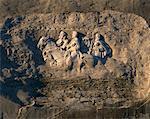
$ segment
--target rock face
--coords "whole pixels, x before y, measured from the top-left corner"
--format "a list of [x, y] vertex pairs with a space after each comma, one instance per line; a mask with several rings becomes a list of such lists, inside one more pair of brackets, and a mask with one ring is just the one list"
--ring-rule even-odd
[[[98, 63], [105, 64], [107, 60], [107, 59], [112, 57], [112, 50], [108, 44], [106, 43], [104, 38], [97, 33], [94, 35], [95, 39], [93, 39], [89, 37], [83, 37], [79, 38], [79, 33], [75, 31], [72, 32], [72, 38], [70, 39], [67, 38], [67, 34], [63, 31], [61, 31], [59, 37], [59, 39], [55, 42], [51, 40], [53, 39], [46, 39], [46, 37], [42, 37], [39, 41], [37, 47], [41, 48], [44, 60], [48, 66], [52, 69], [59, 68], [63, 68], [66, 72], [67, 70], [71, 71], [74, 70], [73, 73], [77, 72], [82, 74], [83, 73], [84, 74], [88, 71], [86, 70], [92, 69], [97, 66], [100, 64]], [[48, 42], [45, 44], [44, 40]], [[44, 46], [46, 47], [41, 47]]]
[[1, 0], [0, 3], [0, 15], [2, 18], [8, 16], [8, 15], [10, 16], [24, 14], [24, 15], [28, 14], [39, 13], [49, 13], [53, 12], [57, 13], [74, 12], [78, 11], [79, 12], [91, 12], [95, 11], [100, 12], [104, 10], [114, 10], [123, 12], [128, 13], [134, 13], [143, 17], [147, 20], [148, 23], [150, 23], [149, 19], [150, 13], [149, 15], [150, 7], [150, 1], [148, 0], [106, 0], [64, 0], [56, 0], [58, 1], [52, 0], [27, 0], [29, 1], [24, 0], [20, 1], [21, 0]]
[[[84, 110], [83, 106], [88, 108], [85, 109], [100, 109], [106, 106], [118, 106], [123, 108], [132, 106], [135, 103], [144, 100], [149, 96], [150, 90], [150, 76], [149, 72], [150, 68], [150, 42], [149, 38], [150, 32], [149, 26], [143, 18], [133, 14], [125, 14], [120, 12], [110, 11], [104, 11], [99, 13], [100, 12], [79, 13], [77, 12], [57, 14], [52, 13], [48, 14], [38, 14], [26, 16], [21, 22], [9, 28], [3, 27], [1, 31], [7, 30], [7, 32], [3, 32], [1, 46], [4, 52], [2, 54], [7, 61], [6, 64], [11, 61], [16, 62], [18, 66], [15, 68], [11, 66], [3, 65], [1, 74], [2, 84], [5, 84], [8, 78], [7, 76], [12, 76], [11, 72], [13, 69], [24, 74], [17, 80], [22, 80], [26, 82], [26, 78], [36, 79], [40, 73], [43, 77], [41, 81], [47, 85], [40, 90], [42, 94], [48, 97], [44, 103], [41, 101], [42, 97], [35, 99], [37, 104], [55, 108], [55, 106], [60, 109], [65, 105], [71, 109], [75, 110], [79, 107]], [[9, 20], [9, 25], [14, 22], [14, 17], [13, 20]], [[29, 75], [23, 72], [23, 71], [27, 72], [28, 69], [31, 74]], [[3, 59], [0, 61], [5, 62], [6, 60]], [[66, 32], [64, 34], [60, 31]], [[11, 36], [6, 38], [7, 35]], [[5, 24], [2, 26], [6, 26], [6, 22]], [[101, 34], [101, 37], [98, 35]], [[21, 54], [23, 55], [16, 55]]]

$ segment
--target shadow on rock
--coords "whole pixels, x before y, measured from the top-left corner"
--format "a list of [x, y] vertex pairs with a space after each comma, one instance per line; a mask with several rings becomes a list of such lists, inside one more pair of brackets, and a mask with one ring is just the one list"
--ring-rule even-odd
[[33, 54], [32, 53], [33, 59], [35, 62], [36, 67], [40, 65], [44, 64], [44, 62], [41, 50], [37, 47], [37, 43], [35, 41], [34, 33], [30, 31], [26, 31], [25, 36], [25, 43]]
[[1, 95], [20, 105], [24, 105], [25, 103], [25, 101], [27, 101], [31, 98], [42, 97], [43, 95], [37, 91], [40, 89], [45, 86], [44, 85], [39, 79], [27, 79], [23, 81], [21, 80], [13, 80], [13, 78], [8, 78], [10, 79], [5, 79], [4, 81], [0, 81], [0, 88], [1, 86], [0, 93]]

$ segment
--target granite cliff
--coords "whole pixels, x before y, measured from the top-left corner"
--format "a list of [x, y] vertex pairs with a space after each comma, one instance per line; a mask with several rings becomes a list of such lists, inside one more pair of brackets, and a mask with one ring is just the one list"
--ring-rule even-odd
[[[44, 113], [44, 118], [56, 116], [62, 114], [64, 110], [79, 110], [84, 111], [99, 110], [103, 108], [126, 108], [131, 107], [145, 100], [149, 100], [150, 86], [150, 44], [149, 36], [150, 34], [150, 30], [146, 21], [141, 17], [134, 14], [126, 14], [122, 12], [119, 12], [108, 10], [101, 12], [92, 12], [82, 13], [78, 12], [62, 13], [35, 14], [15, 17], [7, 18], [1, 26], [1, 38], [0, 42], [1, 54], [1, 89], [2, 100], [7, 102], [13, 101], [12, 105], [17, 111], [20, 104], [21, 105], [27, 105], [31, 98], [35, 101], [36, 105], [24, 109], [21, 113], [18, 118], [34, 118], [36, 117], [35, 113]], [[89, 37], [93, 41], [95, 33], [99, 33], [111, 49], [111, 56], [106, 59], [105, 63], [99, 63], [94, 67], [85, 67], [83, 72], [72, 71], [64, 70], [63, 67], [56, 68], [48, 65], [46, 61], [44, 61], [43, 52], [37, 45], [41, 37], [46, 37], [51, 38], [55, 43], [58, 39], [60, 31], [65, 31], [68, 35], [68, 39], [71, 39], [71, 35], [72, 31], [78, 31], [78, 38], [81, 39], [88, 33]], [[11, 115], [6, 108], [2, 105], [2, 116], [10, 119]], [[16, 117], [18, 111], [12, 116]], [[23, 91], [26, 95], [18, 92]], [[87, 61], [88, 66], [92, 66]], [[13, 95], [10, 91], [14, 91]]]
[[136, 14], [145, 18], [148, 23], [150, 23], [149, 19], [150, 13], [149, 14], [150, 8], [150, 0], [20, 0], [0, 0], [0, 16], [2, 19], [0, 19], [0, 21], [3, 21], [3, 18], [9, 16], [24, 15], [36, 13], [52, 13], [52, 12], [56, 13], [75, 12], [99, 12], [105, 10], [113, 10], [122, 12], [127, 13], [132, 13]]

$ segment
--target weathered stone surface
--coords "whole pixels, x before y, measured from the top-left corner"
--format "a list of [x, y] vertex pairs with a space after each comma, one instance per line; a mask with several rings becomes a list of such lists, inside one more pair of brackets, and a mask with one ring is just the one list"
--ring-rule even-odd
[[[25, 78], [39, 78], [39, 74], [43, 75], [42, 82], [46, 84], [39, 92], [48, 97], [47, 102], [46, 100], [44, 106], [48, 105], [52, 107], [59, 107], [70, 105], [67, 107], [75, 109], [80, 105], [82, 107], [89, 107], [99, 109], [106, 106], [114, 106], [129, 107], [142, 100], [146, 99], [149, 94], [150, 76], [149, 78], [150, 60], [150, 43], [149, 39], [150, 31], [149, 26], [143, 18], [133, 14], [125, 14], [120, 12], [110, 11], [105, 11], [98, 13], [78, 13], [78, 12], [59, 14], [39, 14], [26, 16], [24, 20], [19, 24], [13, 27], [13, 29], [8, 30], [11, 37], [3, 42], [1, 46], [5, 51], [3, 54], [7, 60], [13, 61], [19, 65], [16, 69], [12, 66], [8, 67], [5, 65], [1, 68], [15, 72], [15, 75], [11, 77], [19, 80]], [[48, 43], [50, 44], [44, 52], [48, 53], [48, 51], [53, 51], [59, 63], [64, 64], [64, 59], [61, 59], [65, 53], [54, 45], [58, 38], [59, 34], [63, 29], [68, 35], [68, 39], [72, 39], [72, 31], [76, 31], [79, 33], [78, 40], [85, 38], [85, 35], [89, 33], [91, 41], [94, 43], [95, 33], [101, 34], [106, 44], [110, 47], [111, 51], [110, 55], [106, 58], [104, 63], [100, 61], [97, 62], [95, 67], [93, 67], [94, 62], [93, 59], [93, 55], [86, 54], [83, 60], [84, 65], [81, 67], [83, 68], [79, 73], [76, 69], [78, 62], [74, 63], [72, 70], [66, 70], [66, 67], [60, 66], [56, 68], [54, 66], [48, 67], [47, 63], [41, 62], [41, 60], [47, 62], [48, 54], [43, 59], [42, 51], [37, 48], [38, 40], [43, 36], [53, 39], [54, 44]], [[23, 39], [19, 44], [13, 44], [13, 39], [16, 35], [16, 31], [25, 31], [19, 35], [21, 35]], [[4, 81], [2, 85], [6, 86], [8, 78], [2, 77]], [[22, 83], [28, 87], [29, 83], [32, 87], [34, 83], [25, 82]], [[83, 100], [88, 98], [89, 102], [81, 104], [86, 100]], [[31, 107], [32, 113], [37, 109]], [[31, 93], [34, 89], [30, 89]], [[58, 19], [61, 15], [61, 20]], [[22, 58], [20, 54], [23, 54]], [[7, 74], [7, 72], [1, 75]], [[29, 73], [24, 73], [24, 71]], [[31, 111], [27, 111], [27, 113]]]
[[[148, 0], [106, 0], [83, 0], [56, 0], [58, 1], [52, 0], [27, 0], [29, 1], [24, 0], [20, 1], [21, 0], [1, 0], [0, 3], [0, 17], [3, 18], [9, 16], [17, 15], [24, 14], [22, 15], [37, 13], [49, 13], [53, 12], [55, 13], [76, 12], [76, 11], [81, 12], [91, 12], [95, 11], [100, 12], [104, 10], [114, 10], [127, 13], [133, 13], [139, 15], [143, 17], [150, 23], [149, 18], [150, 5], [150, 1]], [[61, 21], [62, 25], [63, 23], [63, 18], [66, 16], [63, 16], [62, 14], [56, 17], [56, 21]]]

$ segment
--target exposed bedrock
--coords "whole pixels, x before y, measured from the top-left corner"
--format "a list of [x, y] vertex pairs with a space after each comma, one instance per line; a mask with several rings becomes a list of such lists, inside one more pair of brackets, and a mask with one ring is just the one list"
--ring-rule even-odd
[[149, 10], [150, 12], [150, 0], [56, 0], [27, 0], [29, 1], [24, 0], [20, 1], [21, 0], [1, 0], [0, 3], [0, 17], [5, 18], [3, 17], [18, 15], [23, 15], [37, 13], [49, 13], [53, 12], [55, 13], [76, 12], [76, 11], [81, 12], [96, 12], [94, 11], [100, 12], [104, 10], [114, 10], [127, 13], [133, 13], [141, 16], [145, 18], [149, 24], [150, 22], [149, 17], [150, 15]]
[[[119, 77], [123, 75], [127, 76], [130, 75], [129, 78], [134, 80], [134, 81], [138, 86], [145, 89], [149, 87], [149, 57], [150, 59], [149, 52], [149, 37], [150, 32], [149, 27], [145, 20], [143, 18], [133, 14], [126, 14], [118, 12], [110, 11], [103, 11], [105, 12], [95, 13], [92, 12], [88, 13], [81, 13], [73, 12], [75, 13], [57, 14], [41, 14], [32, 16], [32, 15], [26, 17], [16, 31], [27, 29], [32, 29], [37, 40], [38, 40], [43, 36], [47, 36], [51, 38], [55, 41], [57, 41], [59, 34], [61, 30], [65, 31], [68, 35], [68, 39], [71, 39], [71, 35], [74, 30], [78, 32], [80, 38], [86, 36], [87, 32], [91, 35], [88, 36], [94, 41], [94, 34], [98, 32], [100, 34], [104, 37], [105, 41], [110, 47], [112, 50], [112, 57], [107, 59], [105, 66], [105, 70], [110, 73], [115, 75]], [[13, 34], [14, 30], [10, 32]], [[143, 93], [146, 94], [148, 93]], [[101, 68], [100, 69], [101, 72]]]
[[[1, 74], [1, 83], [5, 85], [7, 80], [10, 81], [13, 77], [17, 81], [23, 80], [21, 85], [27, 84], [26, 78], [29, 84], [29, 79], [38, 79], [41, 73], [43, 77], [42, 82], [47, 85], [39, 91], [48, 98], [41, 97], [35, 98], [36, 104], [52, 107], [61, 107], [69, 105], [67, 108], [74, 109], [78, 109], [78, 107], [86, 107], [92, 109], [100, 109], [107, 105], [112, 106], [112, 105], [126, 107], [130, 107], [135, 102], [142, 101], [149, 97], [150, 89], [150, 39], [149, 41], [150, 31], [149, 26], [143, 18], [134, 14], [125, 14], [121, 12], [107, 10], [102, 12], [98, 12], [78, 13], [80, 12], [64, 13], [36, 14], [23, 17], [19, 23], [15, 22], [16, 18], [9, 19], [6, 20], [8, 24], [5, 23], [1, 29], [2, 32], [0, 46], [3, 52], [1, 62], [3, 62]], [[103, 64], [101, 58], [98, 63], [93, 67], [93, 54], [88, 55], [87, 51], [82, 50], [81, 53], [84, 57], [83, 60], [85, 64], [80, 70], [73, 70], [78, 67], [78, 63], [74, 62], [72, 68], [61, 67], [61, 58], [65, 55], [66, 50], [63, 45], [58, 47], [60, 36], [60, 32], [63, 31], [67, 34], [67, 37], [71, 42], [79, 39], [83, 40], [85, 37], [91, 39], [91, 42], [95, 43], [96, 34], [100, 34], [111, 51], [111, 54]], [[46, 38], [46, 42], [50, 39], [53, 41], [52, 45], [42, 44], [39, 43], [41, 38]], [[72, 31], [77, 31], [77, 35], [73, 35]], [[50, 59], [54, 59], [54, 66], [53, 66]], [[106, 55], [107, 53], [101, 54], [102, 57]], [[58, 53], [60, 55], [55, 55], [56, 50]], [[33, 85], [34, 81], [29, 85]], [[62, 58], [64, 62], [66, 59]], [[99, 51], [103, 53], [103, 50]]]

